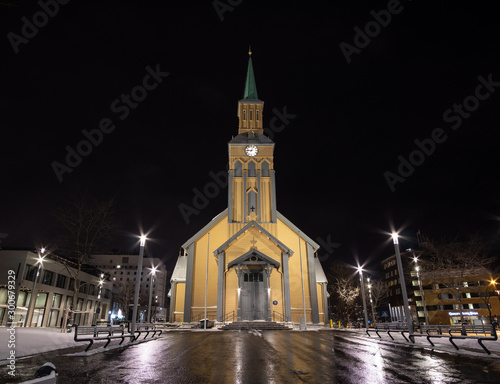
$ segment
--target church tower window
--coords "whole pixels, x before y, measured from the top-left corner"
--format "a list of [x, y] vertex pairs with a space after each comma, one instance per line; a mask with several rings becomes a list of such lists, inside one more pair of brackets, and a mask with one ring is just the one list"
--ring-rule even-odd
[[252, 112], [254, 111], [250, 110], [249, 113], [249, 119], [252, 120], [253, 118], [253, 113]]
[[252, 190], [248, 192], [248, 214], [252, 213], [253, 212], [257, 213], [257, 193], [253, 190]]
[[246, 120], [246, 110], [243, 110], [243, 120]]
[[256, 120], [259, 120], [259, 111], [257, 108], [256, 113]]
[[237, 161], [234, 166], [234, 176], [237, 177], [242, 177], [242, 165], [240, 161]]
[[254, 162], [252, 161], [250, 161], [248, 165], [248, 176], [251, 177], [255, 177], [256, 175], [256, 167]]
[[263, 177], [269, 177], [269, 163], [266, 161], [264, 161], [261, 166], [261, 173]]

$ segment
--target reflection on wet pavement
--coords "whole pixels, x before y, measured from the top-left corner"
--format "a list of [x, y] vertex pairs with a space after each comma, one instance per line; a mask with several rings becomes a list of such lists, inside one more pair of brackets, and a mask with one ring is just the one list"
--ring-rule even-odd
[[[349, 338], [334, 332], [298, 332], [264, 331], [260, 337], [258, 333], [229, 332], [165, 332], [160, 339], [85, 357], [64, 356], [84, 348], [50, 352], [17, 361], [17, 382], [30, 379], [30, 375], [45, 362], [50, 361], [57, 366], [60, 384], [98, 383], [316, 383], [497, 383], [500, 376], [500, 359], [487, 358], [481, 359], [443, 354], [405, 346], [382, 345], [362, 338]], [[6, 367], [2, 367], [0, 382], [10, 382]]]

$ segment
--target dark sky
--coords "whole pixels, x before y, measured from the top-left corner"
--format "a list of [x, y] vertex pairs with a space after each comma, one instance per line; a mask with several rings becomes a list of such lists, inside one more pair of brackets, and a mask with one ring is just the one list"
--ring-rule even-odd
[[[73, 0], [56, 8], [51, 0], [47, 17], [38, 2], [8, 0], [0, 2], [0, 44], [1, 188], [0, 219], [1, 246], [33, 246], [35, 239], [53, 236], [49, 212], [80, 188], [104, 199], [116, 195], [118, 211], [126, 234], [153, 229], [149, 251], [173, 264], [181, 244], [227, 206], [227, 189], [221, 190], [187, 225], [179, 210], [179, 204], [193, 205], [194, 188], [201, 190], [212, 180], [209, 174], [227, 170], [227, 143], [237, 132], [237, 101], [242, 98], [250, 43], [259, 97], [265, 102], [264, 125], [269, 128], [277, 110], [292, 115], [279, 133], [274, 131], [278, 210], [314, 239], [341, 245], [330, 249], [329, 261], [339, 258], [354, 263], [354, 256], [376, 268], [376, 261], [393, 253], [386, 234], [392, 225], [406, 236], [401, 242], [401, 248], [415, 247], [417, 229], [432, 237], [479, 232], [496, 245], [500, 217], [498, 163], [500, 75], [498, 14], [485, 2], [448, 2], [396, 1], [304, 2], [234, 1], [221, 16], [213, 4], [229, 4], [228, 0], [216, 2], [98, 1]], [[85, 137], [82, 130], [91, 131], [108, 121], [115, 125], [77, 166], [59, 181], [52, 167], [53, 162], [65, 163], [68, 145], [74, 150]], [[149, 91], [135, 90], [136, 97], [145, 99], [126, 108], [121, 98], [142, 84], [148, 68], [165, 73], [156, 87], [149, 77]], [[399, 159], [410, 159], [419, 164], [402, 176], [398, 174]], [[114, 246], [129, 249], [135, 239], [121, 235]], [[383, 174], [387, 172], [402, 178], [391, 189]], [[418, 154], [416, 140], [426, 143], [428, 154]], [[353, 50], [350, 55], [342, 53], [341, 45]], [[35, 20], [39, 27], [23, 26]], [[428, 141], [434, 136], [438, 143]]]

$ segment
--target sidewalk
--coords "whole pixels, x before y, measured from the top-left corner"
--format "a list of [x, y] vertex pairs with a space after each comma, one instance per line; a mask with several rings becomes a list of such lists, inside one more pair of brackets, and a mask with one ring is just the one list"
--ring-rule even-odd
[[[73, 340], [74, 333], [60, 333], [60, 328], [15, 328], [15, 333], [10, 331], [9, 327], [0, 327], [0, 365], [5, 365], [10, 354], [14, 351], [17, 358], [54, 350], [84, 345], [86, 343], [78, 343]], [[9, 337], [11, 342], [14, 341], [15, 346], [9, 344]]]
[[479, 344], [477, 339], [453, 339], [454, 343], [459, 347], [459, 351], [455, 349], [447, 337], [439, 338], [430, 338], [435, 345], [434, 347], [428, 342], [425, 336], [416, 336], [414, 344], [406, 341], [400, 332], [390, 332], [395, 340], [392, 340], [386, 331], [379, 331], [381, 338], [378, 337], [375, 332], [371, 332], [369, 337], [364, 329], [327, 328], [331, 331], [341, 333], [345, 333], [347, 337], [351, 336], [373, 342], [390, 345], [396, 344], [417, 347], [459, 355], [478, 356], [483, 357], [500, 358], [500, 339], [493, 341], [483, 340], [484, 346], [492, 353], [488, 355]]

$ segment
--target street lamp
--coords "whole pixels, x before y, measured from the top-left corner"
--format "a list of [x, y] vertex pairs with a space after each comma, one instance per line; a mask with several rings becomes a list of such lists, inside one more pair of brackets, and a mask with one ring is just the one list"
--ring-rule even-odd
[[147, 237], [143, 234], [140, 238], [140, 248], [138, 264], [137, 271], [135, 291], [133, 311], [131, 327], [130, 332], [133, 337], [135, 333], [136, 320], [138, 307], [138, 303], [140, 287], [140, 281], [142, 270], [143, 259], [144, 253], [144, 248]]
[[153, 266], [151, 270], [151, 274], [150, 287], [149, 296], [148, 311], [147, 320], [148, 318], [148, 323], [151, 323], [151, 314], [152, 296], [152, 290], [154, 282], [154, 279], [156, 271], [157, 268]]
[[413, 335], [413, 326], [408, 305], [408, 298], [406, 289], [406, 285], [404, 275], [404, 273], [399, 247], [398, 233], [392, 233], [392, 237], [394, 245], [397, 260], [398, 268], [398, 273], [400, 277], [401, 291], [402, 291], [404, 312], [406, 317], [409, 334], [411, 339]]
[[39, 253], [37, 262], [38, 266], [35, 278], [33, 284], [32, 292], [31, 295], [28, 307], [28, 310], [25, 323], [24, 326], [26, 328], [27, 324], [31, 324], [31, 322], [33, 315], [36, 299], [36, 297], [34, 302], [33, 297], [36, 296], [36, 288], [37, 282], [40, 272], [41, 267], [43, 262], [45, 250], [45, 248], [41, 248]]
[[[488, 289], [488, 308], [489, 312], [490, 324], [494, 321], [492, 321], [491, 308], [491, 294], [489, 288]], [[496, 290], [496, 280], [491, 279], [489, 285], [493, 285], [493, 289], [495, 293]]]
[[428, 314], [426, 307], [425, 298], [422, 284], [422, 280], [421, 280], [419, 271], [420, 269], [418, 265], [417, 264], [418, 262], [418, 258], [414, 255], [413, 261], [415, 262], [415, 270], [417, 274], [417, 277], [419, 286], [420, 294], [422, 298], [422, 303], [424, 311], [424, 314], [426, 325], [429, 325], [429, 321]]
[[375, 319], [375, 316], [374, 305], [372, 297], [372, 289], [371, 291], [372, 285], [369, 277], [367, 277], [367, 281], [368, 285], [367, 285], [369, 292], [369, 299], [371, 307], [372, 313], [372, 319], [374, 326], [376, 321]]
[[101, 298], [101, 294], [104, 281], [104, 273], [101, 273], [100, 276], [99, 285], [98, 283], [99, 290], [98, 288], [97, 303], [97, 307], [94, 312], [94, 319], [93, 323], [96, 325], [100, 314], [101, 309], [100, 308]]
[[362, 298], [363, 304], [364, 314], [365, 324], [365, 328], [368, 329], [368, 319], [366, 302], [365, 293], [365, 289], [364, 285], [362, 267], [359, 266], [357, 269], [360, 277], [360, 281]]

